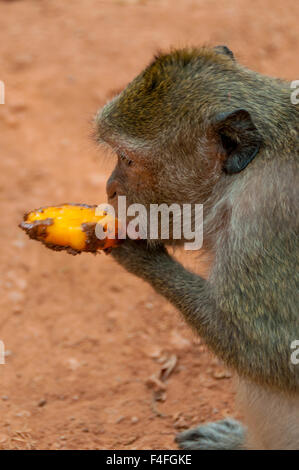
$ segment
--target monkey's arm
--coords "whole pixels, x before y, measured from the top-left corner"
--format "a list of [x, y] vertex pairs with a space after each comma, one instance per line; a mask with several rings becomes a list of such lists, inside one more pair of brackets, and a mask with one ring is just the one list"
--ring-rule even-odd
[[[213, 325], [220, 314], [217, 310], [216, 303], [209, 291], [209, 285], [207, 281], [199, 276], [185, 269], [182, 265], [169, 255], [163, 244], [153, 248], [148, 246], [146, 241], [133, 241], [127, 240], [122, 246], [112, 250], [111, 254], [118, 262], [130, 272], [142, 278], [153, 286], [155, 290], [166, 298], [177, 308], [182, 312], [186, 320], [205, 338], [211, 327], [217, 328], [217, 324]], [[216, 330], [212, 334], [217, 335]]]
[[[147, 246], [147, 242], [141, 241], [126, 241], [123, 246], [112, 251], [112, 256], [124, 267], [130, 272], [142, 278], [153, 286], [155, 290], [165, 297], [179, 309], [183, 312], [187, 320], [192, 323], [195, 322], [194, 326], [197, 328], [206, 314], [210, 317], [214, 314], [216, 307], [215, 302], [208, 296], [207, 291], [208, 283], [201, 277], [187, 270], [171, 256], [170, 256], [162, 244], [154, 248]], [[196, 307], [196, 313], [193, 308]]]
[[142, 278], [151, 284], [157, 292], [161, 294], [180, 310], [186, 320], [204, 340], [209, 347], [229, 366], [237, 370], [240, 375], [251, 379], [262, 384], [298, 391], [299, 383], [299, 377], [294, 368], [290, 368], [291, 340], [287, 326], [288, 320], [279, 317], [279, 312], [277, 312], [277, 328], [273, 329], [271, 321], [267, 316], [258, 314], [263, 298], [257, 300], [256, 309], [251, 312], [243, 311], [244, 307], [233, 290], [229, 295], [235, 300], [233, 311], [223, 311], [220, 306], [210, 283], [199, 276], [187, 270], [167, 253], [166, 249], [161, 245], [155, 248], [148, 247], [146, 242], [127, 240], [123, 245], [112, 250], [112, 256], [130, 272]]

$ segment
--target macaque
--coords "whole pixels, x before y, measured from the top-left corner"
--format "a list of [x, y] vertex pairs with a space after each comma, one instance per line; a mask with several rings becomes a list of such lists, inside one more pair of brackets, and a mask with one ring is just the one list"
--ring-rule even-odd
[[299, 449], [299, 366], [291, 361], [293, 341], [299, 340], [298, 258], [299, 192], [298, 164], [299, 148], [299, 107], [292, 103], [290, 83], [254, 72], [239, 64], [226, 46], [190, 48], [160, 54], [118, 95], [98, 112], [95, 121], [97, 141], [112, 148], [118, 156], [118, 162], [107, 184], [108, 202], [117, 208], [117, 196], [126, 196], [127, 204], [140, 203], [148, 209], [151, 204], [203, 204], [203, 249], [211, 254], [213, 260], [208, 278], [204, 279], [180, 265], [167, 249], [167, 245], [182, 244], [185, 240], [129, 240], [112, 250], [110, 255], [127, 270], [143, 279], [177, 308], [189, 324], [208, 346], [238, 377], [238, 400], [245, 425], [229, 418], [199, 426], [181, 433], [175, 439], [182, 449]]

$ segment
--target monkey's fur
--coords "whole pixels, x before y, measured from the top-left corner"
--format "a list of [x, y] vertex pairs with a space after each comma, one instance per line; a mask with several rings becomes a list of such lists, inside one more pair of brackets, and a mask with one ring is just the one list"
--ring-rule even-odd
[[260, 75], [241, 66], [225, 46], [215, 48], [183, 49], [160, 55], [116, 97], [99, 112], [96, 118], [97, 139], [107, 144], [119, 154], [119, 161], [107, 185], [109, 201], [116, 204], [116, 195], [127, 195], [127, 204], [140, 203], [147, 207], [152, 203], [204, 204], [204, 249], [212, 253], [214, 259], [209, 277], [205, 280], [186, 269], [167, 253], [164, 241], [128, 241], [112, 251], [112, 256], [129, 271], [144, 279], [181, 311], [185, 318], [218, 356], [240, 376], [240, 393], [248, 430], [233, 420], [226, 420], [186, 431], [176, 438], [181, 447], [198, 449], [277, 448], [299, 449], [299, 366], [291, 363], [291, 343], [299, 337], [298, 290], [298, 199], [299, 107], [291, 103], [290, 83]]

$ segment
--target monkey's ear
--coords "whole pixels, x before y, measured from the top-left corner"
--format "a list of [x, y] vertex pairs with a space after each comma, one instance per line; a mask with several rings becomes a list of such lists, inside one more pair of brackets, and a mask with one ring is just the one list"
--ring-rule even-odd
[[225, 45], [219, 45], [215, 47], [214, 46], [214, 51], [219, 54], [227, 55], [227, 56], [231, 57], [231, 59], [235, 60], [235, 58], [233, 52]]
[[257, 154], [262, 143], [262, 139], [252, 120], [249, 112], [244, 109], [238, 109], [231, 112], [221, 113], [217, 115], [214, 122], [217, 133], [220, 139], [221, 145], [226, 155], [226, 159], [224, 165], [224, 171], [229, 174], [237, 173], [243, 170], [254, 158]]

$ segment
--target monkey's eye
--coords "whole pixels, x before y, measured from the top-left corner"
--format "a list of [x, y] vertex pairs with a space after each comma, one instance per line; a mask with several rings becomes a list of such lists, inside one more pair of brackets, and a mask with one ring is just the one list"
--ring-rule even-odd
[[133, 162], [125, 153], [126, 152], [120, 151], [118, 151], [117, 154], [120, 160], [124, 161], [128, 166], [131, 166]]

